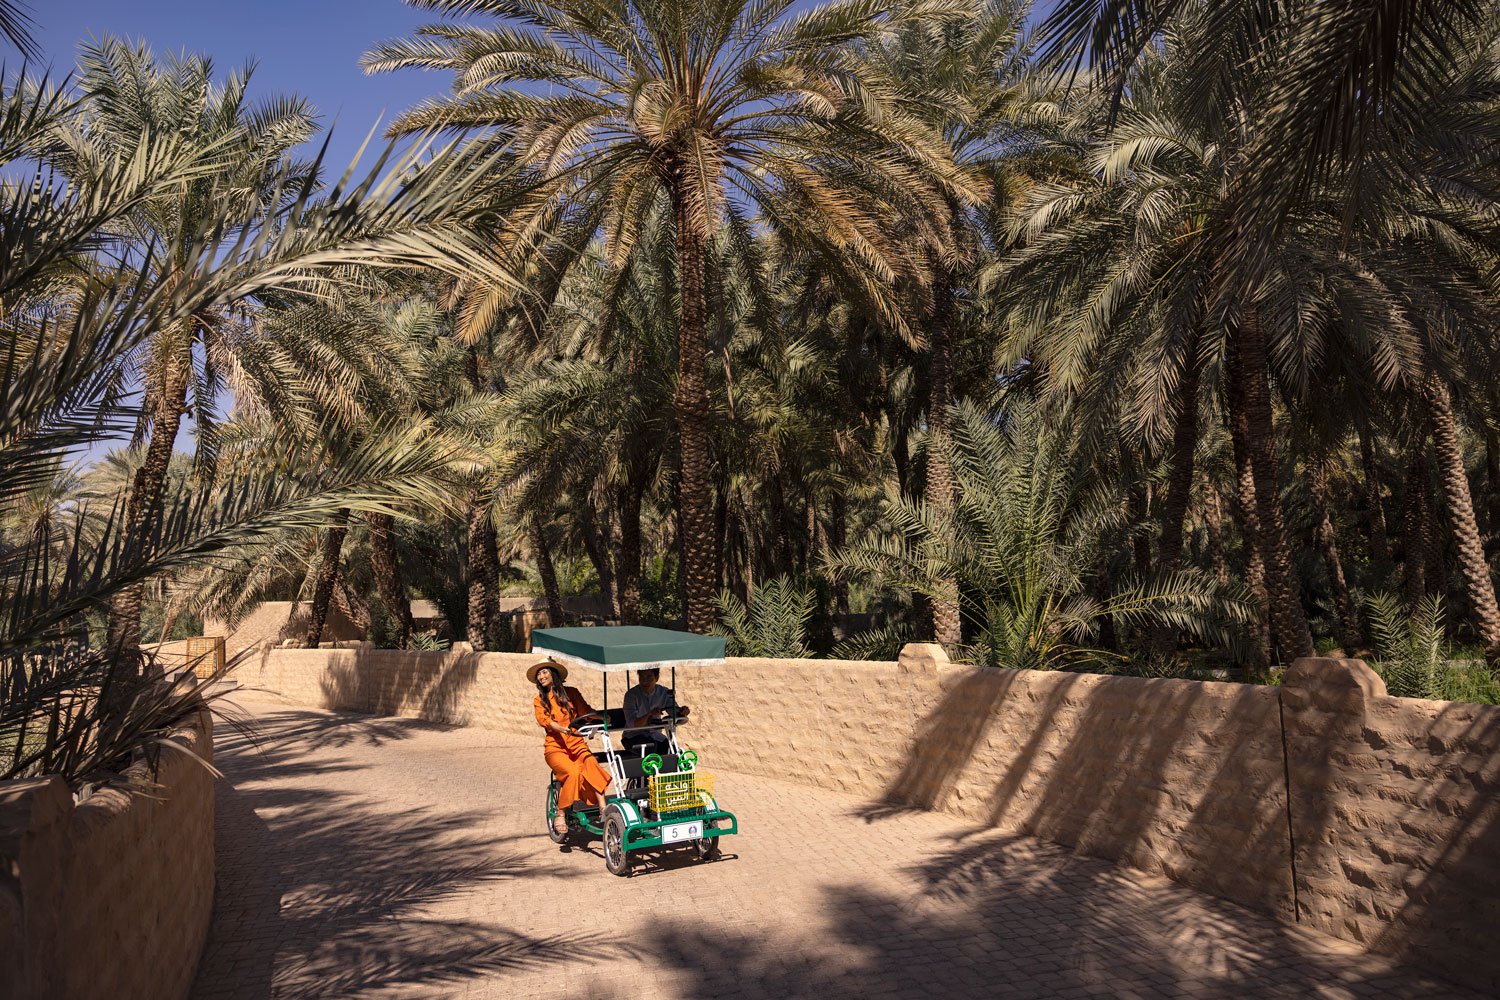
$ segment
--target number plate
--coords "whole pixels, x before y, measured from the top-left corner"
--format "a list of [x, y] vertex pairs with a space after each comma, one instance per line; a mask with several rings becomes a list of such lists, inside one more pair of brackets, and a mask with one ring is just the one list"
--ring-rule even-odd
[[681, 841], [701, 838], [703, 830], [701, 821], [667, 825], [661, 828], [661, 837], [664, 844], [676, 843]]

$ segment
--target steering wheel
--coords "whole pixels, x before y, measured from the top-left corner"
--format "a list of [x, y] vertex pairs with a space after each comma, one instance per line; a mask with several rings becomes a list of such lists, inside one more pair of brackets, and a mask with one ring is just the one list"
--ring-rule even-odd
[[595, 711], [576, 718], [569, 724], [569, 728], [574, 731], [582, 733], [582, 727], [598, 727], [603, 725], [602, 712]]

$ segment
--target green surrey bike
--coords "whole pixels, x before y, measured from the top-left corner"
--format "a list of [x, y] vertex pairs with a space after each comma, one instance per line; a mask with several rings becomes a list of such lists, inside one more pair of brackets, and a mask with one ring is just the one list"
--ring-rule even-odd
[[[686, 720], [676, 714], [647, 726], [629, 728], [622, 709], [609, 709], [609, 674], [627, 672], [656, 668], [670, 671], [674, 692], [677, 666], [724, 666], [724, 639], [642, 626], [543, 628], [532, 633], [532, 649], [568, 666], [598, 670], [604, 675], [603, 711], [575, 721], [571, 728], [586, 739], [600, 743], [593, 755], [611, 776], [618, 794], [608, 797], [600, 809], [579, 801], [567, 810], [567, 833], [559, 834], [554, 827], [560, 781], [552, 778], [547, 791], [546, 819], [549, 836], [559, 845], [585, 833], [602, 838], [606, 869], [622, 877], [631, 872], [634, 853], [682, 848], [694, 850], [700, 860], [711, 861], [721, 857], [719, 838], [739, 832], [735, 815], [721, 808], [715, 799], [713, 776], [701, 769], [698, 755], [678, 742], [678, 729]], [[645, 731], [664, 734], [666, 739], [649, 747], [626, 747], [624, 736]]]

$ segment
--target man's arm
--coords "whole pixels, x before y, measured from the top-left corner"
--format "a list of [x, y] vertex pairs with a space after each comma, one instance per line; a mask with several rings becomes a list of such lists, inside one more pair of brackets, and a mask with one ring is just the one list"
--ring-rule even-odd
[[623, 711], [625, 715], [628, 728], [637, 728], [643, 726], [647, 720], [647, 716], [637, 714], [640, 708], [642, 699], [637, 688], [631, 688], [626, 694], [623, 703]]

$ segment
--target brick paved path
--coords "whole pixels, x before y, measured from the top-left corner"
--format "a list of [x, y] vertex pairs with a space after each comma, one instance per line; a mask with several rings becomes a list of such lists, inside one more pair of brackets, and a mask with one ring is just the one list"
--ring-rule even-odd
[[596, 843], [564, 853], [545, 837], [541, 812], [547, 774], [537, 740], [497, 732], [247, 703], [256, 743], [222, 724], [219, 729], [218, 890], [214, 923], [193, 996], [199, 999], [282, 997], [698, 998], [877, 997], [1463, 997], [1440, 982], [1356, 953], [1345, 944], [1282, 926], [1230, 903], [1035, 841], [978, 832], [943, 814], [907, 813], [876, 818], [856, 799], [717, 769], [720, 797], [739, 816], [744, 834], [725, 840], [725, 861], [672, 861], [624, 880], [607, 874]]

